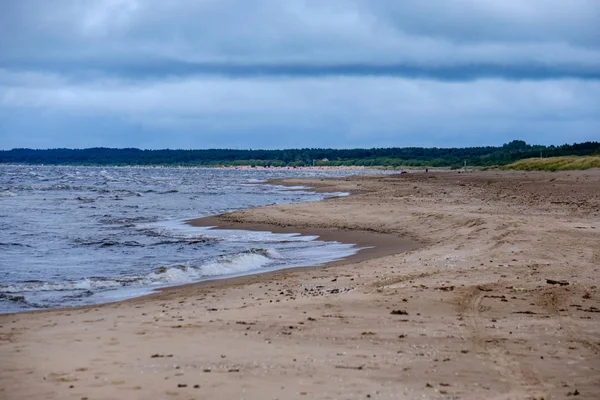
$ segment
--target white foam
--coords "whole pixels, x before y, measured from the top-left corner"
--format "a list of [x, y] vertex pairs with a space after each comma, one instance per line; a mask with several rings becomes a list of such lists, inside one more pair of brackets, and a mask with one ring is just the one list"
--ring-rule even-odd
[[308, 186], [297, 185], [295, 186], [275, 185], [269, 185], [278, 190], [285, 191], [291, 191], [306, 190], [311, 188]]
[[148, 275], [141, 281], [143, 284], [150, 285], [181, 284], [195, 281], [200, 279], [201, 273], [196, 269], [175, 267], [166, 268], [165, 272], [155, 272]]
[[302, 242], [313, 241], [319, 237], [315, 236], [302, 235], [298, 233], [275, 233], [268, 231], [257, 231], [230, 229], [212, 229], [216, 227], [201, 227], [193, 226], [179, 220], [173, 220], [171, 221], [164, 221], [155, 223], [139, 224], [138, 227], [144, 229], [152, 229], [158, 233], [173, 237], [184, 238], [213, 238], [225, 241], [236, 242], [241, 241], [255, 243], [275, 243], [285, 241], [295, 241]]
[[64, 282], [33, 282], [17, 283], [5, 286], [0, 286], [0, 293], [13, 293], [36, 292], [57, 291], [107, 289], [122, 286], [124, 281], [125, 280], [116, 280], [104, 279], [98, 280], [86, 278], [78, 281]]
[[263, 268], [276, 263], [274, 259], [270, 258], [271, 251], [265, 249], [263, 253], [269, 255], [269, 257], [255, 252], [248, 252], [220, 257], [196, 266], [184, 266], [180, 265], [166, 268], [164, 271], [154, 272], [145, 277], [142, 281], [144, 284], [151, 285], [179, 284], [199, 281], [208, 277], [237, 275], [259, 270]]
[[314, 236], [302, 235], [298, 233], [275, 233], [268, 231], [254, 231], [246, 230], [224, 229], [212, 229], [212, 227], [196, 228], [199, 229], [204, 230], [204, 236], [208, 237], [217, 238], [224, 241], [238, 242], [263, 243], [276, 243], [285, 241], [306, 242], [316, 240], [319, 236]]
[[207, 263], [201, 267], [202, 275], [205, 276], [214, 276], [238, 274], [258, 270], [271, 264], [273, 261], [267, 257], [259, 254], [251, 254], [244, 254], [225, 260]]

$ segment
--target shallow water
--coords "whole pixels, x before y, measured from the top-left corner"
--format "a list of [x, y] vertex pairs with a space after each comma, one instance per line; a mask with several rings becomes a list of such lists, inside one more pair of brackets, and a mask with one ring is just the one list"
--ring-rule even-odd
[[297, 266], [316, 265], [346, 257], [357, 251], [352, 245], [317, 240], [313, 237], [263, 232], [216, 230], [194, 227], [182, 223], [187, 219], [264, 205], [312, 201], [342, 193], [318, 194], [302, 188], [289, 188], [261, 183], [268, 179], [291, 177], [322, 177], [350, 175], [357, 171], [291, 170], [246, 170], [177, 168], [16, 166], [0, 165], [0, 312], [12, 312], [32, 309], [92, 304], [119, 300], [147, 293], [160, 287]]

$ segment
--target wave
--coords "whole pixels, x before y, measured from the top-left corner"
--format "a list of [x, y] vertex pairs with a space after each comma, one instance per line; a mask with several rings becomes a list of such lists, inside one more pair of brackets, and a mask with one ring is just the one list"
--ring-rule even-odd
[[23, 295], [12, 295], [0, 293], [0, 302], [5, 301], [17, 304], [21, 307], [38, 308], [46, 308], [50, 306], [40, 304], [33, 302], [28, 301]]
[[140, 287], [158, 287], [196, 282], [200, 280], [217, 276], [226, 276], [237, 275], [257, 270], [277, 264], [281, 257], [279, 253], [271, 249], [254, 248], [237, 254], [221, 256], [197, 265], [187, 265], [179, 264], [160, 267], [150, 273], [140, 276], [104, 277], [91, 277], [76, 281], [66, 282], [52, 282], [30, 281], [16, 283], [9, 285], [0, 285], [0, 298], [21, 298], [23, 293], [34, 292], [77, 292], [68, 296], [84, 297], [90, 296], [96, 291], [135, 286]]
[[114, 246], [135, 247], [140, 247], [145, 245], [136, 241], [128, 241], [120, 242], [107, 239], [95, 241], [88, 241], [81, 239], [75, 239], [74, 242], [76, 245], [83, 246], [87, 246], [110, 247]]
[[[142, 223], [140, 224], [135, 224], [138, 231], [149, 237], [156, 237], [170, 239], [176, 239], [175, 243], [184, 241], [193, 242], [201, 241], [208, 242], [215, 242], [217, 238], [207, 236], [203, 230], [197, 229], [190, 229], [182, 224], [181, 229], [180, 230], [174, 229], [164, 224], [151, 224]], [[161, 243], [167, 244], [171, 242], [167, 240]]]
[[7, 246], [23, 247], [27, 247], [31, 248], [32, 246], [26, 244], [13, 242], [0, 242], [0, 246]]
[[222, 275], [228, 275], [239, 274], [252, 271], [255, 271], [268, 266], [274, 264], [273, 254], [269, 250], [259, 249], [252, 249], [244, 253], [233, 256], [224, 257], [219, 260], [205, 264], [201, 268], [203, 276], [212, 277]]
[[[164, 191], [160, 191], [151, 189], [146, 189], [148, 190], [142, 190], [141, 193], [148, 193], [165, 194], [178, 193], [179, 191], [180, 190], [174, 189]], [[140, 195], [141, 197], [141, 194], [137, 194]], [[203, 194], [205, 194], [204, 191]]]
[[84, 203], [90, 203], [95, 202], [96, 199], [91, 198], [83, 196], [77, 196], [75, 199]]
[[23, 296], [18, 296], [1, 293], [0, 294], [0, 300], [6, 300], [17, 303], [26, 303], [25, 297]]
[[[84, 190], [84, 188], [80, 186], [75, 186], [67, 184], [52, 184], [54, 185], [44, 186], [33, 186], [29, 188], [29, 190], [44, 191], [53, 191], [58, 190], [73, 191], [77, 191]], [[27, 188], [24, 189], [27, 190]]]
[[[150, 243], [141, 243], [135, 240], [125, 241], [118, 241], [109, 239], [95, 240], [87, 240], [78, 238], [73, 240], [74, 244], [81, 246], [96, 246], [100, 248], [113, 247], [148, 247], [168, 245], [182, 245], [180, 244], [188, 245], [209, 244], [214, 242], [214, 239], [194, 237], [196, 238], [180, 238], [173, 240], [162, 240]], [[20, 244], [8, 243], [9, 244], [0, 243], [0, 245], [18, 245]]]
[[5, 295], [13, 293], [46, 292], [82, 291], [107, 289], [121, 287], [130, 285], [138, 280], [134, 278], [121, 278], [113, 279], [101, 277], [90, 277], [78, 281], [66, 282], [21, 282], [8, 285], [0, 285], [0, 295]]
[[229, 255], [221, 256], [196, 266], [182, 265], [176, 265], [168, 267], [161, 267], [152, 273], [141, 279], [143, 283], [152, 285], [155, 284], [170, 284], [187, 283], [201, 280], [210, 277], [235, 275], [257, 270], [276, 264], [281, 257], [279, 253], [271, 249], [253, 248], [240, 253]]
[[132, 227], [138, 224], [143, 223], [150, 223], [155, 222], [159, 220], [159, 216], [145, 217], [116, 217], [106, 214], [97, 219], [99, 222], [104, 224], [111, 225], [122, 225], [128, 227]]

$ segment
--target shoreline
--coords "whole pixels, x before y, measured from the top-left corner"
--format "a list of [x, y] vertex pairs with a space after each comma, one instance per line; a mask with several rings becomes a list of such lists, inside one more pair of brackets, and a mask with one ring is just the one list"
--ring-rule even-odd
[[[600, 236], [600, 170], [553, 173], [494, 171], [463, 173], [439, 172], [318, 179], [289, 179], [276, 184], [312, 186], [316, 191], [347, 192], [353, 195], [304, 203], [266, 206], [194, 221], [202, 225], [311, 234], [321, 233], [321, 237], [384, 244], [381, 249], [326, 265], [290, 269], [176, 286], [146, 296], [95, 306], [0, 315], [0, 398], [15, 399], [226, 398], [266, 399], [399, 398], [523, 399], [566, 398], [594, 399], [600, 388], [597, 376], [600, 369]], [[404, 243], [413, 243], [415, 248], [394, 252]]]
[[[105, 305], [139, 301], [143, 303], [145, 298], [161, 299], [164, 295], [169, 297], [181, 290], [192, 289], [211, 289], [224, 288], [266, 281], [288, 274], [296, 272], [308, 273], [320, 269], [328, 269], [384, 257], [405, 252], [416, 250], [423, 244], [411, 239], [396, 236], [392, 234], [366, 231], [346, 231], [323, 228], [298, 228], [291, 226], [279, 226], [275, 224], [234, 222], [224, 220], [231, 212], [214, 216], [194, 218], [184, 222], [190, 225], [200, 227], [209, 227], [216, 230], [240, 230], [298, 234], [302, 236], [319, 236], [314, 240], [335, 241], [353, 245], [358, 248], [356, 253], [335, 261], [331, 261], [324, 264], [290, 267], [262, 272], [256, 271], [237, 276], [207, 279], [202, 281], [180, 284], [158, 288], [147, 294], [114, 302], [74, 307], [66, 309], [79, 309], [94, 308]], [[36, 310], [27, 312], [39, 312], [61, 310], [65, 309], [51, 309], [52, 310]], [[246, 209], [250, 211], [262, 207]]]
[[[262, 272], [260, 270], [250, 271], [237, 276], [209, 278], [201, 281], [176, 284], [153, 289], [148, 293], [118, 300], [92, 304], [27, 310], [5, 313], [0, 313], [0, 317], [25, 313], [49, 313], [57, 311], [94, 309], [99, 307], [127, 302], [131, 302], [148, 297], [159, 297], [164, 292], [173, 292], [179, 289], [198, 286], [219, 287], [225, 287], [229, 285], [237, 285], [252, 281], [257, 281], [256, 275], [265, 275], [267, 280], [270, 274], [291, 272], [297, 269], [312, 269], [339, 266], [391, 255], [417, 249], [421, 244], [413, 240], [387, 233], [351, 230], [340, 230], [324, 228], [299, 228], [267, 223], [250, 223], [225, 221], [228, 213], [205, 217], [193, 218], [182, 222], [195, 227], [203, 227], [218, 230], [239, 230], [297, 234], [301, 236], [317, 236], [316, 240], [351, 244], [356, 249], [355, 253], [337, 260], [315, 265], [288, 267]], [[295, 185], [286, 181], [290, 179], [270, 179], [259, 184], [279, 185], [289, 187]], [[320, 193], [330, 193], [327, 187], [307, 187], [302, 190]], [[327, 197], [316, 201], [322, 201], [339, 197], [352, 196], [351, 192], [341, 196]], [[357, 175], [363, 177], [369, 177], [375, 175]], [[246, 209], [262, 208], [267, 206]], [[318, 178], [322, 180], [329, 178]]]
[[[314, 240], [339, 242], [341, 243], [352, 244], [357, 248], [357, 252], [340, 260], [330, 262], [314, 267], [330, 266], [358, 262], [374, 258], [378, 258], [416, 249], [420, 245], [412, 240], [386, 233], [363, 231], [330, 229], [326, 228], [284, 226], [266, 223], [257, 223], [235, 222], [226, 220], [228, 213], [219, 215], [197, 218], [185, 221], [188, 225], [199, 227], [209, 227], [215, 230], [239, 230], [297, 234], [303, 236], [319, 236]], [[288, 269], [313, 267], [308, 266], [304, 267], [293, 267]]]
[[[370, 231], [344, 230], [314, 227], [298, 227], [291, 225], [283, 226], [276, 223], [253, 223], [228, 220], [227, 218], [236, 212], [189, 219], [182, 222], [191, 226], [208, 228], [218, 230], [239, 230], [297, 234], [301, 236], [319, 236], [314, 240], [330, 241], [351, 244], [357, 249], [356, 253], [340, 259], [317, 265], [312, 265], [289, 267], [264, 272], [256, 271], [233, 277], [216, 278], [195, 282], [181, 284], [159, 288], [148, 294], [111, 303], [127, 302], [150, 296], [156, 296], [160, 298], [161, 294], [166, 292], [171, 293], [181, 289], [196, 287], [207, 287], [211, 289], [260, 282], [262, 278], [267, 280], [275, 276], [300, 270], [307, 272], [321, 268], [328, 268], [350, 264], [414, 250], [424, 244], [416, 240], [385, 233]], [[324, 183], [302, 188], [302, 190], [320, 193], [335, 193], [330, 186], [326, 183], [329, 178], [317, 178]], [[289, 187], [297, 186], [294, 179], [283, 178], [270, 180], [256, 184], [279, 185]], [[344, 196], [326, 197], [316, 201], [320, 202], [339, 197], [353, 196], [351, 192], [344, 192]], [[264, 208], [270, 206], [264, 206], [246, 209], [242, 211]], [[362, 177], [373, 177], [376, 175], [356, 175]], [[313, 201], [292, 204], [314, 203]], [[302, 178], [296, 178], [300, 181], [307, 180]]]

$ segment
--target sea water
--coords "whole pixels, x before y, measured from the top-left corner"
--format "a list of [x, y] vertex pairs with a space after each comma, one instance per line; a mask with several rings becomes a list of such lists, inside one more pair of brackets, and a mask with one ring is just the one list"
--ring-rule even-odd
[[0, 165], [0, 313], [46, 308], [94, 304], [119, 300], [145, 294], [162, 287], [299, 266], [317, 265], [343, 258], [358, 251], [353, 245], [316, 240], [316, 237], [237, 230], [213, 230], [186, 225], [184, 220], [264, 205], [313, 201], [344, 193], [314, 193], [303, 187], [291, 188], [263, 183], [268, 179], [298, 177], [326, 177], [350, 175], [358, 171], [320, 170], [245, 170], [194, 168], [30, 166]]

